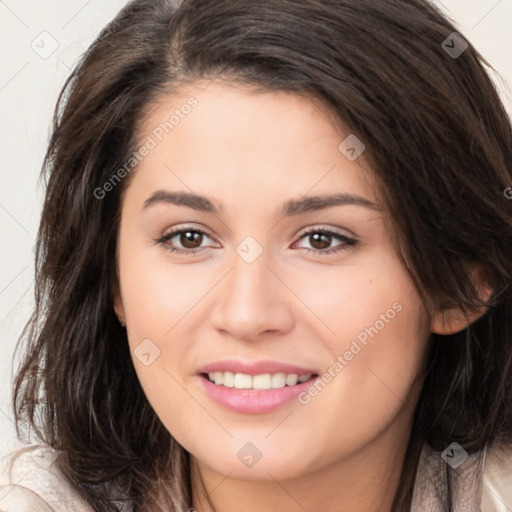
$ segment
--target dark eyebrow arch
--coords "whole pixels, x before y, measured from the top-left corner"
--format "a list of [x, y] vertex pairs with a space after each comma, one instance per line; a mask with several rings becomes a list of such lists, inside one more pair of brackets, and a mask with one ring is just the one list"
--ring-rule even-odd
[[310, 196], [297, 200], [289, 200], [283, 205], [282, 215], [286, 217], [305, 214], [307, 212], [319, 210], [334, 206], [349, 205], [355, 205], [373, 209], [371, 210], [381, 211], [378, 205], [358, 195], [342, 193], [332, 195]]
[[[347, 205], [355, 205], [364, 207], [378, 211], [382, 211], [376, 204], [362, 197], [351, 194], [340, 193], [332, 195], [310, 196], [297, 200], [290, 200], [284, 203], [282, 210], [282, 216], [286, 217], [302, 215], [308, 212], [319, 210], [334, 206]], [[220, 211], [215, 205], [213, 201], [206, 197], [192, 193], [184, 192], [171, 192], [163, 190], [157, 190], [143, 203], [143, 210], [148, 208], [153, 205], [161, 203], [173, 204], [179, 206], [185, 206], [195, 210], [220, 215]]]
[[198, 195], [193, 193], [181, 192], [171, 192], [163, 190], [157, 190], [144, 202], [142, 210], [144, 210], [155, 204], [173, 204], [179, 206], [185, 206], [196, 210], [210, 213], [219, 214], [218, 208], [214, 205], [213, 201], [204, 196]]

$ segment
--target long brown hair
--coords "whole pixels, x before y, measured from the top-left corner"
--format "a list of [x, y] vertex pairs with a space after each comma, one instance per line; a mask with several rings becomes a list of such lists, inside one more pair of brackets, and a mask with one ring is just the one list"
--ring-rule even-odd
[[266, 91], [286, 91], [318, 99], [363, 142], [381, 193], [390, 212], [398, 250], [429, 311], [454, 305], [468, 312], [481, 304], [468, 267], [482, 264], [493, 292], [485, 314], [465, 330], [451, 336], [430, 335], [425, 374], [393, 511], [408, 510], [422, 444], [442, 450], [455, 440], [471, 453], [498, 442], [512, 443], [512, 297], [511, 292], [512, 202], [503, 191], [512, 185], [512, 126], [485, 66], [491, 67], [471, 44], [459, 55], [452, 54], [443, 42], [456, 30], [452, 22], [426, 0], [217, 0], [201, 1], [135, 0], [128, 3], [82, 56], [60, 94], [42, 174], [46, 190], [36, 249], [35, 309], [20, 338], [25, 340], [24, 358], [16, 375], [13, 396], [17, 426], [29, 425], [40, 439], [62, 452], [56, 464], [80, 494], [99, 512], [118, 511], [124, 501], [134, 509], [186, 511], [193, 505], [188, 454], [170, 435], [145, 398], [131, 360], [126, 334], [113, 311], [112, 290], [116, 283], [116, 242], [122, 198], [134, 170], [101, 199], [96, 191], [114, 176], [139, 146], [138, 124], [151, 104], [159, 98], [201, 78], [220, 79], [256, 86]]

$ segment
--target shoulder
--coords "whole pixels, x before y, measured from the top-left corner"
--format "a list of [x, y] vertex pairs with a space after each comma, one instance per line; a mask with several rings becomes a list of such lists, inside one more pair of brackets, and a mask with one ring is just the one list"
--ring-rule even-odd
[[7, 463], [0, 487], [0, 512], [67, 512], [71, 509], [75, 512], [93, 512], [92, 508], [76, 494], [64, 477], [57, 469], [54, 463], [60, 453], [45, 445], [33, 445], [11, 453]]
[[482, 488], [481, 512], [509, 512], [512, 508], [512, 444], [496, 444], [487, 448]]
[[0, 486], [0, 512], [33, 512], [37, 511], [44, 512], [55, 512], [54, 509], [35, 492], [19, 484], [11, 484], [13, 485]]

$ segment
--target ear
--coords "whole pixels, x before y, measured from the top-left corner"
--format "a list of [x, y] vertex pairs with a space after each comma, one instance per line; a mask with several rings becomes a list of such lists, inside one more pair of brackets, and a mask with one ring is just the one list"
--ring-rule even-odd
[[117, 282], [115, 282], [112, 287], [112, 293], [114, 310], [119, 321], [122, 325], [126, 325], [125, 315], [120, 292], [119, 287]]
[[[449, 308], [436, 312], [431, 321], [431, 331], [436, 334], [447, 335], [454, 334], [464, 329], [483, 315], [487, 311], [488, 307], [482, 306], [475, 311], [465, 314], [458, 308]], [[487, 302], [492, 292], [489, 286], [487, 277], [485, 271], [481, 265], [473, 265], [470, 270], [472, 279], [477, 289], [479, 296], [482, 301]]]

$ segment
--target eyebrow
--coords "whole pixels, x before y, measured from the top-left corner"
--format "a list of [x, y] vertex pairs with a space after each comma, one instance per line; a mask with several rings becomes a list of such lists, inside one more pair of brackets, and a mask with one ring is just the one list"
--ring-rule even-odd
[[[284, 203], [281, 213], [283, 217], [298, 216], [313, 211], [317, 211], [334, 206], [349, 205], [353, 205], [365, 207], [377, 211], [382, 211], [376, 204], [358, 195], [342, 193], [339, 194], [310, 196], [295, 200], [289, 200]], [[171, 204], [179, 206], [185, 206], [195, 210], [220, 215], [220, 211], [212, 200], [207, 197], [187, 192], [172, 192], [164, 190], [157, 190], [143, 203], [143, 210], [157, 204]]]

